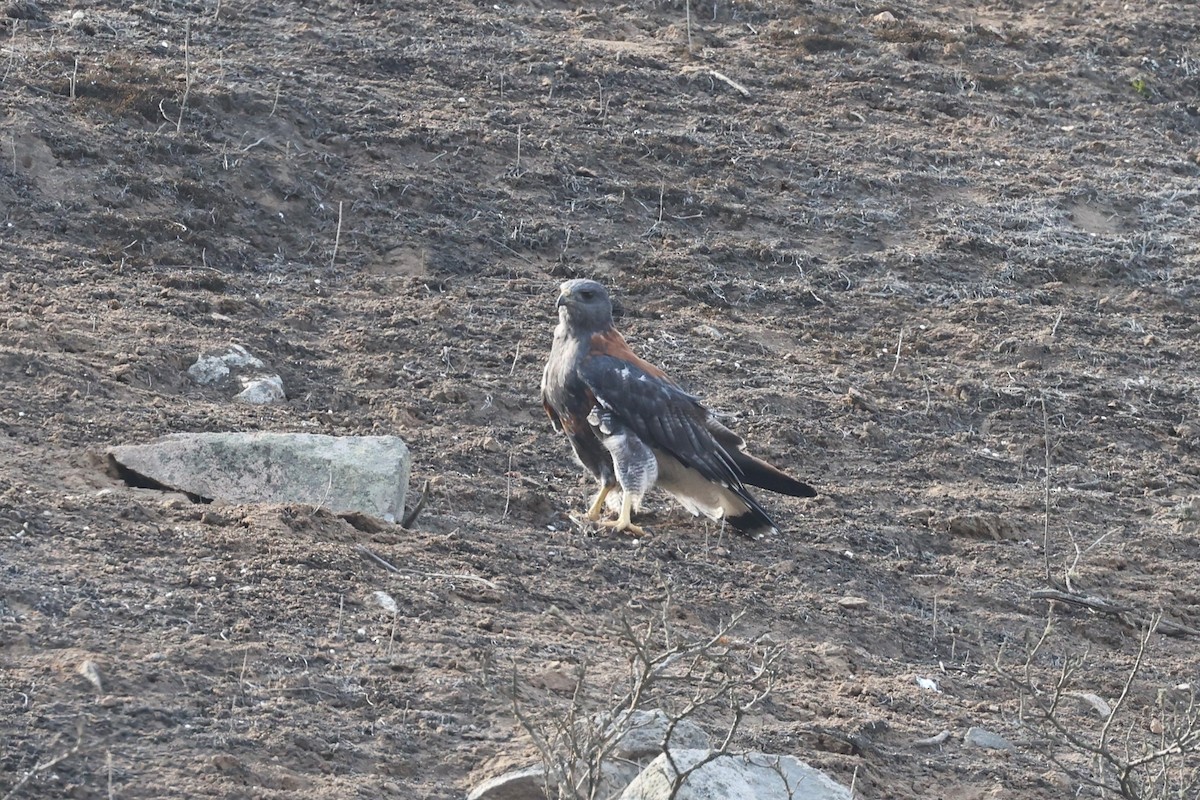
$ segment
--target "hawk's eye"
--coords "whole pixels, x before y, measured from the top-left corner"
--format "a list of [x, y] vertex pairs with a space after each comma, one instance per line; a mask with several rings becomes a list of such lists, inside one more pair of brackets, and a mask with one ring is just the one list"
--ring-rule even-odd
[[589, 301], [594, 299], [596, 295], [595, 290], [585, 290], [580, 292], [580, 295], [584, 300]]

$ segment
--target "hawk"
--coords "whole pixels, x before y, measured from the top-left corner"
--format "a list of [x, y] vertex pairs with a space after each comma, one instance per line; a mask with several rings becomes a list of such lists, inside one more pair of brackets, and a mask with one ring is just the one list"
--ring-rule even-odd
[[578, 279], [563, 282], [557, 302], [559, 321], [541, 385], [542, 402], [555, 429], [567, 436], [580, 463], [598, 479], [599, 489], [586, 514], [589, 520], [598, 521], [612, 491], [620, 486], [621, 496], [618, 519], [601, 524], [639, 536], [645, 532], [630, 520], [645, 494], [657, 484], [693, 514], [726, 521], [735, 529], [756, 538], [766, 531], [777, 531], [772, 519], [748, 489], [747, 484], [796, 497], [814, 497], [815, 489], [748, 453], [743, 439], [716, 420], [695, 396], [683, 390], [657, 367], [638, 357], [613, 325], [611, 300], [604, 286], [595, 281]]

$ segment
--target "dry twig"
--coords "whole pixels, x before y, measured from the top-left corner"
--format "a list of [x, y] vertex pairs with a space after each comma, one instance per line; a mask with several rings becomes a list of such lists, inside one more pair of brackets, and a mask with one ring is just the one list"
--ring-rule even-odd
[[330, 262], [330, 266], [332, 269], [335, 265], [339, 248], [342, 229], [343, 217], [343, 201], [339, 201], [338, 206], [338, 216], [334, 242]]
[[385, 569], [393, 573], [454, 580], [458, 579], [471, 581], [480, 583], [498, 592], [502, 591], [500, 586], [484, 578], [468, 573], [452, 573], [430, 572], [400, 568], [378, 555], [363, 545], [356, 545], [355, 549], [362, 555]]
[[182, 128], [182, 121], [190, 94], [190, 90], [192, 85], [192, 74], [190, 62], [190, 19], [185, 24], [184, 52], [185, 66], [185, 89], [176, 123], [176, 133], [179, 134]]
[[738, 92], [744, 97], [748, 98], [751, 97], [751, 92], [748, 88], [721, 72], [716, 70], [709, 70], [708, 73], [711, 77], [724, 83]]
[[418, 499], [414, 505], [402, 518], [399, 523], [402, 528], [409, 530], [425, 506], [430, 489], [431, 482], [428, 478], [424, 484]]
[[81, 748], [84, 728], [84, 720], [80, 716], [76, 728], [76, 740], [70, 748], [44, 762], [39, 760], [33, 767], [26, 771], [4, 796], [2, 800], [10, 800], [31, 780], [39, 774], [52, 769], [59, 764], [77, 754]]
[[950, 730], [944, 730], [939, 733], [930, 737], [917, 740], [912, 743], [914, 747], [925, 748], [938, 747], [948, 740], [950, 736]]
[[1043, 421], [1044, 453], [1044, 466], [1045, 470], [1043, 490], [1044, 507], [1043, 512], [1043, 556], [1045, 575], [1047, 581], [1051, 580], [1050, 554], [1049, 549], [1050, 533], [1050, 492], [1051, 470], [1051, 452], [1049, 440], [1048, 414], [1044, 395], [1040, 398]]

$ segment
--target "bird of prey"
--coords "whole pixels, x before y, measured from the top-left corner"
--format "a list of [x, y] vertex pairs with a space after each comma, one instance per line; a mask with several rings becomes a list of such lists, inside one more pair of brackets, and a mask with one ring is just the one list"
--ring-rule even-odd
[[812, 497], [815, 489], [746, 452], [744, 440], [715, 419], [696, 397], [684, 391], [661, 370], [636, 355], [613, 325], [611, 300], [604, 286], [593, 280], [574, 279], [562, 283], [557, 303], [559, 318], [541, 387], [543, 404], [555, 429], [567, 436], [580, 463], [598, 479], [599, 489], [587, 512], [588, 520], [599, 521], [606, 502], [619, 485], [621, 492], [618, 518], [601, 524], [638, 536], [645, 532], [631, 521], [631, 513], [639, 509], [643, 496], [657, 484], [693, 514], [726, 521], [737, 530], [756, 538], [766, 531], [777, 531], [773, 520], [746, 487], [750, 485], [793, 496]]

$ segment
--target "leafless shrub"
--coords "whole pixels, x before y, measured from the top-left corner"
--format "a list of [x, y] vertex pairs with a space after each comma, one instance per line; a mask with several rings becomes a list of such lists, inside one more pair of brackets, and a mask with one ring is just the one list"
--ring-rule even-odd
[[[615, 680], [602, 679], [596, 664], [585, 662], [577, 668], [571, 697], [539, 698], [535, 709], [528, 684], [514, 672], [507, 693], [517, 720], [537, 748], [545, 771], [547, 797], [559, 800], [602, 800], [613, 787], [604, 780], [618, 757], [618, 746], [630, 729], [629, 721], [637, 710], [659, 708], [666, 714], [666, 726], [660, 745], [674, 772], [672, 797], [694, 772], [721, 755], [729, 754], [744, 718], [772, 692], [781, 648], [766, 637], [747, 640], [733, 634], [743, 615], [738, 613], [705, 636], [691, 636], [673, 629], [669, 595], [657, 613], [639, 623], [622, 616], [614, 633], [615, 645], [624, 655], [624, 668]], [[683, 767], [675, 763], [670, 749], [681, 723], [701, 718], [711, 730], [723, 730], [720, 740], [702, 760]]]
[[1108, 536], [1107, 532], [1084, 549], [1067, 529], [1074, 555], [1062, 568], [1062, 581], [1058, 583], [1052, 557], [1051, 489], [1053, 470], [1050, 421], [1044, 392], [1040, 399], [1044, 453], [1043, 514], [1043, 579], [1054, 588], [1033, 590], [1030, 598], [1083, 607], [1140, 630], [1137, 647], [1114, 701], [1107, 701], [1085, 682], [1084, 674], [1101, 656], [1064, 653], [1053, 646], [1056, 606], [1051, 605], [1043, 631], [1019, 665], [1004, 665], [1002, 653], [996, 660], [997, 673], [1015, 688], [1020, 705], [1020, 722], [1035, 735], [1037, 753], [1057, 766], [1082, 790], [1089, 788], [1099, 796], [1137, 800], [1182, 800], [1196, 797], [1200, 788], [1200, 713], [1194, 685], [1186, 680], [1169, 687], [1152, 687], [1151, 642], [1155, 635], [1188, 636], [1200, 633], [1194, 629], [1125, 603], [1079, 593], [1072, 584], [1080, 559]]
[[1194, 685], [1185, 681], [1171, 686], [1152, 685], [1152, 642], [1160, 619], [1154, 616], [1139, 637], [1136, 651], [1115, 699], [1109, 702], [1089, 688], [1082, 673], [1098, 656], [1088, 653], [1063, 655], [1053, 649], [1054, 616], [1052, 612], [1041, 634], [1020, 665], [1004, 665], [1002, 657], [996, 661], [1000, 675], [1016, 688], [1020, 704], [1020, 722], [1034, 735], [1038, 754], [1062, 770], [1083, 791], [1089, 788], [1097, 797], [1130, 800], [1183, 800], [1197, 797], [1200, 790], [1200, 710]]

